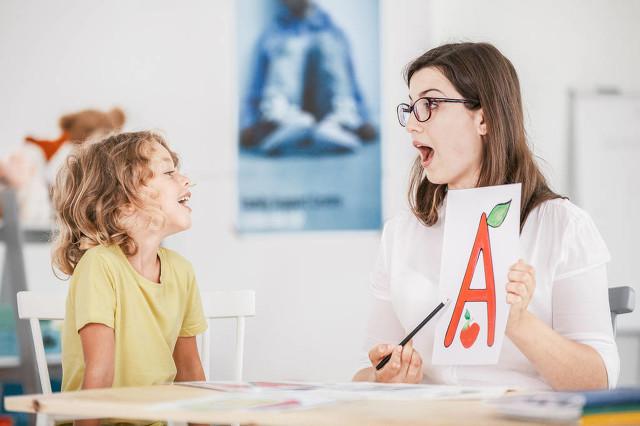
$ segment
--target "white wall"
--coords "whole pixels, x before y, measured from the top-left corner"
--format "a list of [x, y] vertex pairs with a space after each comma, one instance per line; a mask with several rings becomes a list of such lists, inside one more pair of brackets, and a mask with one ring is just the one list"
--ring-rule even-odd
[[[0, 3], [0, 94], [0, 126], [1, 154], [18, 145], [26, 134], [52, 138], [57, 136], [57, 118], [63, 113], [88, 107], [107, 108], [120, 104], [128, 114], [127, 130], [154, 128], [163, 131], [174, 148], [181, 154], [185, 171], [197, 182], [192, 201], [194, 228], [167, 243], [193, 261], [202, 289], [232, 289], [251, 288], [257, 291], [257, 318], [248, 321], [246, 349], [246, 378], [255, 379], [348, 380], [356, 369], [368, 306], [367, 280], [377, 252], [378, 232], [283, 234], [239, 237], [234, 230], [236, 174], [236, 68], [234, 54], [235, 22], [234, 1], [177, 1], [90, 2], [75, 0], [52, 2], [10, 0]], [[400, 67], [423, 50], [429, 36], [421, 24], [427, 17], [427, 4], [419, 0], [400, 2], [382, 1], [383, 112], [384, 165], [385, 211], [389, 214], [403, 204], [405, 177], [412, 154], [405, 136], [396, 124], [394, 105], [406, 97]], [[51, 287], [47, 247], [30, 247], [27, 253], [32, 288]], [[229, 378], [230, 353], [214, 348], [214, 373], [217, 378]], [[225, 323], [215, 344], [224, 345], [231, 336], [231, 323]], [[407, 38], [407, 27], [414, 29]]]
[[[246, 378], [255, 379], [347, 380], [355, 370], [368, 304], [367, 279], [376, 255], [379, 233], [321, 233], [239, 236], [234, 232], [236, 163], [235, 122], [236, 91], [234, 50], [235, 24], [233, 0], [207, 1], [138, 0], [129, 2], [2, 0], [0, 10], [0, 153], [5, 152], [29, 133], [44, 137], [57, 137], [57, 119], [62, 113], [88, 107], [108, 108], [118, 104], [128, 113], [127, 130], [150, 128], [162, 130], [183, 159], [184, 169], [198, 182], [193, 199], [194, 228], [168, 243], [193, 261], [202, 287], [220, 289], [252, 288], [257, 290], [257, 317], [247, 323]], [[521, 79], [529, 133], [536, 152], [549, 163], [545, 168], [555, 189], [566, 192], [567, 89], [608, 85], [638, 91], [640, 32], [636, 29], [640, 3], [632, 0], [601, 1], [415, 0], [382, 0], [382, 75], [383, 197], [385, 218], [405, 206], [406, 178], [413, 154], [406, 136], [395, 120], [395, 105], [407, 97], [400, 70], [411, 59], [437, 43], [464, 39], [492, 41], [514, 62]], [[31, 282], [37, 287], [48, 285], [47, 249], [33, 248], [28, 251]], [[214, 348], [216, 378], [228, 378], [229, 356]], [[230, 324], [224, 324], [218, 346], [230, 335]]]

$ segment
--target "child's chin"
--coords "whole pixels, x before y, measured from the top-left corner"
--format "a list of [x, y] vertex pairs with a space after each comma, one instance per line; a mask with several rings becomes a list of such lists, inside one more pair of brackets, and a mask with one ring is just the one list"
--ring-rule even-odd
[[182, 232], [187, 230], [191, 228], [192, 224], [193, 223], [189, 220], [190, 221], [179, 222], [181, 223], [176, 223], [170, 228], [172, 228], [172, 232], [170, 232], [170, 235]]

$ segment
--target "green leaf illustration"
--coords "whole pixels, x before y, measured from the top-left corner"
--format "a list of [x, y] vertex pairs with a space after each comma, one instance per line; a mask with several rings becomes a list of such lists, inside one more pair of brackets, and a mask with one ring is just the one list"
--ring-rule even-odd
[[465, 318], [467, 321], [470, 320], [471, 317], [469, 312], [466, 308], [465, 311]]
[[509, 210], [510, 204], [512, 200], [509, 200], [508, 202], [497, 204], [492, 210], [489, 215], [487, 219], [487, 224], [493, 228], [499, 227], [503, 222], [506, 217]]

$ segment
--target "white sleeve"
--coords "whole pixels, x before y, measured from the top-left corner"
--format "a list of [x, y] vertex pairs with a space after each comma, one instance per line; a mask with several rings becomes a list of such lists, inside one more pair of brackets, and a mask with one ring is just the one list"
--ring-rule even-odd
[[572, 205], [573, 209], [570, 215], [561, 222], [560, 226], [556, 227], [554, 231], [562, 233], [561, 244], [558, 254], [554, 281], [559, 280], [575, 275], [579, 274], [590, 269], [604, 264], [610, 261], [610, 255], [606, 245], [592, 219], [586, 212]]
[[613, 335], [609, 305], [606, 266], [602, 265], [576, 275], [554, 282], [553, 293], [553, 329], [565, 337], [580, 343], [588, 345], [595, 349], [600, 355], [605, 365], [608, 377], [608, 385], [611, 390], [617, 385], [620, 367], [619, 355]]
[[614, 388], [617, 382], [620, 368], [618, 351], [613, 334], [609, 304], [606, 264], [610, 259], [608, 250], [594, 223], [587, 213], [576, 208], [563, 230], [560, 250], [556, 267], [552, 296], [553, 302], [553, 328], [562, 335], [570, 339], [593, 347], [601, 356], [607, 371], [609, 388]]
[[404, 336], [404, 330], [392, 306], [390, 290], [390, 269], [393, 233], [393, 220], [386, 224], [383, 231], [377, 260], [370, 278], [370, 287], [373, 297], [372, 307], [367, 321], [363, 351], [361, 362], [363, 368], [371, 366], [368, 356], [369, 349], [378, 344], [385, 343], [397, 344]]
[[390, 273], [389, 269], [390, 259], [389, 259], [391, 248], [389, 238], [390, 231], [388, 225], [385, 225], [382, 235], [381, 241], [375, 266], [370, 276], [370, 288], [374, 297], [381, 300], [390, 300]]
[[396, 315], [391, 303], [389, 300], [384, 300], [374, 297], [370, 314], [367, 321], [363, 351], [360, 362], [363, 368], [371, 366], [368, 355], [369, 352], [375, 345], [384, 343], [391, 344], [397, 344], [404, 336], [405, 331]]
[[370, 288], [374, 297], [383, 300], [391, 300], [390, 285], [390, 280], [393, 262], [393, 247], [396, 239], [399, 238], [398, 233], [398, 228], [403, 216], [398, 216], [385, 223], [382, 233], [381, 240], [376, 263], [370, 277]]

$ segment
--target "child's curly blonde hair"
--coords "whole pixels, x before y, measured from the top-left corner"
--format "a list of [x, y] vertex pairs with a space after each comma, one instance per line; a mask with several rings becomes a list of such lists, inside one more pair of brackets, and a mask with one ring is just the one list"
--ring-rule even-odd
[[71, 275], [84, 252], [90, 248], [99, 245], [119, 245], [126, 255], [134, 255], [138, 246], [128, 234], [123, 223], [123, 213], [125, 209], [133, 207], [139, 211], [148, 213], [151, 222], [158, 213], [145, 202], [146, 184], [153, 175], [149, 162], [156, 142], [168, 150], [177, 168], [179, 158], [169, 148], [163, 137], [153, 132], [142, 131], [116, 134], [94, 143], [88, 143], [69, 156], [57, 174], [53, 192], [53, 204], [56, 215], [57, 229], [52, 257], [53, 266], [65, 274]]

